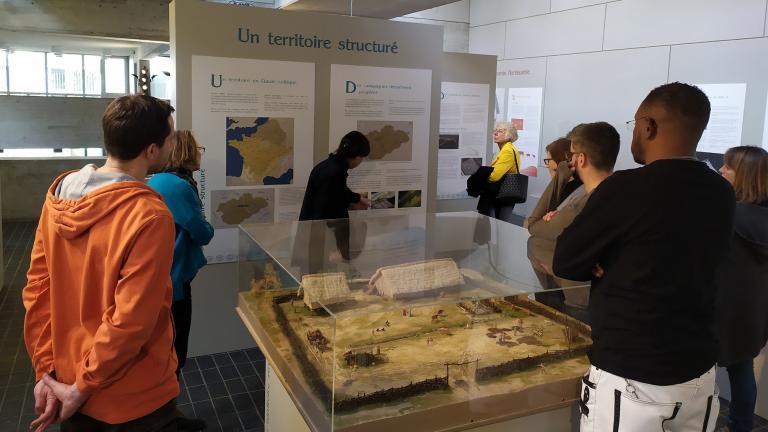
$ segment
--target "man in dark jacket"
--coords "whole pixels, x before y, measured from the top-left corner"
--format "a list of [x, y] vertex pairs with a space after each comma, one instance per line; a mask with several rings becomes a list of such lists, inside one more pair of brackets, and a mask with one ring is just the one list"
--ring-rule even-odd
[[370, 145], [368, 140], [361, 132], [353, 131], [346, 134], [342, 139], [338, 148], [335, 153], [330, 154], [328, 158], [314, 167], [310, 174], [300, 214], [299, 221], [314, 220], [349, 218], [348, 210], [351, 204], [358, 209], [367, 209], [370, 205], [369, 200], [357, 193], [352, 192], [347, 185], [348, 170], [356, 168], [370, 153]]
[[593, 280], [588, 311], [593, 333], [593, 345], [589, 354], [592, 367], [583, 381], [581, 431], [713, 431], [719, 409], [715, 383], [715, 364], [718, 348], [714, 330], [715, 272], [728, 246], [732, 230], [735, 200], [733, 189], [722, 177], [695, 158], [696, 147], [709, 120], [710, 102], [700, 89], [687, 84], [671, 83], [654, 89], [645, 99], [628, 125], [633, 126], [632, 154], [641, 168], [616, 172], [595, 189], [583, 210], [557, 240], [553, 265], [555, 275], [572, 280]]

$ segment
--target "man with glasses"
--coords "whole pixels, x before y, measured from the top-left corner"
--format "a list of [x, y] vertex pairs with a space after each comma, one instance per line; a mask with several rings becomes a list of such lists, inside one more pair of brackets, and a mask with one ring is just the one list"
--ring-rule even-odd
[[[611, 175], [620, 149], [620, 136], [614, 127], [604, 122], [577, 125], [569, 134], [571, 142], [570, 151], [565, 153], [569, 164], [583, 184], [576, 189], [553, 211], [546, 214], [540, 219], [528, 221], [528, 229], [531, 235], [528, 242], [528, 255], [540, 281], [545, 289], [566, 288], [584, 283], [566, 280], [553, 276], [551, 272], [555, 243], [558, 237], [582, 210], [591, 194], [600, 183]], [[581, 288], [563, 290], [564, 303], [561, 308], [565, 313], [585, 322], [589, 321], [586, 312], [589, 296], [588, 290]], [[551, 192], [545, 191], [543, 198]], [[544, 295], [543, 300], [552, 296]]]
[[710, 104], [706, 95], [695, 86], [672, 82], [652, 90], [639, 107], [631, 124], [633, 130], [632, 153], [640, 168], [618, 172], [607, 179], [594, 191], [583, 210], [558, 238], [554, 256], [553, 269], [555, 274], [566, 279], [592, 281], [589, 309], [593, 345], [589, 355], [592, 367], [583, 380], [581, 431], [645, 431], [662, 429], [668, 431], [713, 431], [719, 411], [714, 370], [717, 348], [714, 332], [715, 271], [728, 245], [733, 223], [734, 193], [728, 183], [694, 156], [698, 142], [709, 120]]

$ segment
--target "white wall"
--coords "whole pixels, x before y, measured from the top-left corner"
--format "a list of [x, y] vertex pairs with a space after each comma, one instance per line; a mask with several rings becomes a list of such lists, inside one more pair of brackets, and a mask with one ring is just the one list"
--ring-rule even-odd
[[[544, 99], [541, 147], [561, 136], [579, 122], [604, 120], [613, 124], [622, 135], [622, 149], [617, 168], [634, 167], [629, 150], [630, 134], [623, 123], [632, 118], [637, 107], [647, 93], [654, 87], [667, 82], [678, 81], [693, 83], [748, 83], [742, 139], [739, 144], [761, 145], [766, 115], [766, 99], [768, 95], [768, 39], [766, 31], [767, 0], [549, 0], [470, 0], [469, 48], [471, 53], [493, 54], [498, 56], [498, 87], [544, 87]], [[533, 195], [541, 194], [549, 179], [539, 177], [531, 182], [530, 191]], [[530, 202], [515, 209], [523, 215], [531, 208]], [[510, 69], [518, 73], [506, 76], [501, 73]]]
[[36, 221], [39, 217], [48, 190], [53, 181], [62, 173], [79, 169], [88, 164], [104, 165], [104, 158], [63, 158], [37, 159], [0, 159], [0, 169], [1, 199], [0, 204], [2, 219], [6, 221]]
[[112, 99], [105, 98], [16, 96], [0, 96], [0, 149], [21, 148], [68, 148], [101, 147], [103, 143], [103, 135], [101, 127], [101, 116]]
[[[768, 142], [767, 108], [768, 88], [768, 35], [766, 27], [768, 16], [768, 0], [470, 0], [470, 53], [497, 54], [497, 87], [544, 87], [542, 137], [541, 147], [563, 135], [580, 122], [608, 121], [616, 127], [622, 137], [622, 148], [617, 165], [619, 170], [635, 166], [629, 150], [631, 135], [624, 123], [632, 119], [639, 104], [651, 89], [664, 83], [678, 81], [697, 84], [718, 83], [746, 83], [747, 89], [741, 141], [732, 145], [760, 145]], [[766, 417], [768, 410], [768, 368], [763, 354], [756, 363], [756, 371], [760, 385], [757, 413]], [[538, 177], [530, 180], [529, 193], [534, 196], [525, 205], [517, 206], [514, 211], [527, 215], [549, 180], [544, 170]], [[724, 395], [728, 397], [727, 381], [719, 378]]]
[[444, 29], [444, 42], [443, 51], [448, 52], [458, 52], [465, 53], [469, 51], [469, 24], [470, 0], [461, 0], [456, 2], [396, 18], [392, 20], [437, 25], [441, 25]]

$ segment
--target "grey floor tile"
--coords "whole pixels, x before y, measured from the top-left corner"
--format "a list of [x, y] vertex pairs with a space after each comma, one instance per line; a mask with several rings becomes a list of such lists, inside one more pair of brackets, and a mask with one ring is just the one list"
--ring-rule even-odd
[[213, 405], [209, 399], [204, 401], [198, 402], [193, 403], [195, 413], [198, 418], [204, 418], [215, 417], [215, 413]]
[[194, 403], [203, 401], [210, 400], [210, 396], [205, 386], [197, 386], [195, 387], [189, 387], [188, 389], [190, 401]]
[[21, 417], [19, 425], [19, 430], [24, 431], [28, 430], [29, 425], [35, 420], [36, 416], [32, 415], [26, 415]]
[[196, 361], [198, 365], [198, 368], [202, 370], [214, 368], [216, 366], [214, 361], [212, 357], [207, 355], [203, 355], [205, 356], [200, 356], [195, 358]]
[[26, 396], [27, 388], [28, 384], [21, 384], [23, 385], [18, 385], [6, 387], [6, 391], [5, 400], [8, 401], [23, 400]]
[[198, 370], [198, 366], [197, 361], [193, 358], [188, 358], [182, 370], [182, 373], [184, 373], [195, 370]]
[[228, 413], [220, 416], [219, 415], [219, 419], [221, 426], [223, 432], [240, 432], [244, 430], [239, 418], [236, 413]]
[[179, 397], [178, 395], [177, 400], [177, 404], [180, 405], [186, 404], [191, 402], [189, 396], [188, 391], [186, 387], [184, 387], [180, 389]]
[[19, 419], [17, 415], [13, 417], [0, 417], [0, 431], [15, 431], [17, 427]]
[[235, 364], [244, 363], [250, 363], [250, 360], [248, 356], [245, 351], [234, 351], [229, 353], [231, 358]]
[[203, 378], [199, 371], [195, 370], [187, 373], [183, 373], [184, 380], [187, 387], [193, 387], [198, 386], [203, 384]]
[[206, 384], [209, 384], [215, 382], [220, 382], [224, 381], [224, 380], [219, 372], [219, 370], [214, 368], [215, 369], [208, 369], [201, 371]]
[[205, 419], [207, 423], [207, 427], [205, 431], [206, 432], [223, 432], [223, 430], [219, 424], [217, 419], [215, 416], [211, 418], [204, 418], [204, 421]]
[[225, 381], [227, 387], [230, 395], [240, 394], [241, 393], [245, 393], [247, 390], [243, 381], [239, 378]]
[[236, 367], [234, 365], [230, 365], [230, 366], [221, 367], [220, 366], [219, 371], [224, 380], [233, 379], [239, 377], [239, 374]]
[[254, 409], [249, 411], [241, 412], [239, 414], [244, 427], [247, 429], [251, 428], [255, 428], [261, 426], [263, 427], [263, 420], [261, 415], [258, 410]]
[[252, 399], [250, 395], [246, 393], [242, 393], [244, 394], [233, 395], [232, 400], [235, 406], [235, 408], [238, 412], [247, 411], [251, 410], [256, 408]]
[[218, 398], [213, 400], [214, 409], [219, 416], [226, 414], [236, 412], [235, 407], [231, 399], [227, 396], [228, 397]]
[[216, 382], [207, 384], [208, 389], [211, 396], [211, 398], [215, 399], [221, 397], [227, 396], [230, 394], [224, 382]]
[[263, 416], [265, 408], [265, 395], [263, 390], [259, 392], [251, 392], [250, 394], [259, 413]]
[[176, 406], [182, 414], [187, 418], [196, 418], [192, 404], [180, 404]]
[[213, 358], [215, 362], [218, 367], [230, 366], [234, 364], [233, 363], [232, 360], [228, 354], [224, 353], [219, 353], [221, 354], [214, 354]]
[[250, 376], [257, 375], [257, 373], [254, 367], [249, 363], [242, 363], [236, 365], [237, 370], [241, 377], [246, 377]]
[[249, 357], [252, 361], [264, 360], [265, 358], [263, 354], [259, 348], [252, 348], [247, 350], [246, 351], [246, 352]]
[[260, 378], [258, 376], [254, 375], [249, 377], [244, 378], [244, 380], [246, 387], [249, 391], [256, 391], [264, 389], [263, 383], [262, 383]]
[[0, 409], [0, 418], [9, 418], [13, 417], [18, 418], [21, 414], [23, 406], [23, 400], [16, 401], [5, 401]]
[[30, 382], [30, 378], [29, 373], [21, 372], [23, 373], [16, 373], [12, 374], [9, 378], [8, 385], [11, 386], [24, 384], [28, 384]]

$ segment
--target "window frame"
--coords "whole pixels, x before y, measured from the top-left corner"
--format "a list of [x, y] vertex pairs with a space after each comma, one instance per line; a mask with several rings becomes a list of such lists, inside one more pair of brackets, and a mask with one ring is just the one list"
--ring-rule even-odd
[[[20, 50], [18, 51], [43, 53], [45, 74], [45, 92], [19, 92], [11, 91], [10, 86], [10, 73], [9, 54], [14, 50], [8, 49], [1, 49], [0, 54], [5, 57], [5, 66], [0, 79], [5, 79], [5, 91], [0, 91], [0, 96], [33, 96], [58, 97], [114, 98], [130, 94], [130, 71], [129, 67], [130, 61], [130, 56], [101, 55], [70, 52], [55, 53], [51, 51], [29, 50]], [[48, 54], [69, 54], [81, 56], [82, 93], [51, 93], [49, 90], [49, 81], [48, 58]], [[105, 60], [109, 58], [115, 58], [123, 60], [125, 75], [125, 93], [106, 93], [106, 75]], [[98, 56], [100, 60], [101, 81], [100, 90], [100, 94], [90, 94], [86, 93], [85, 61], [85, 55]]]

